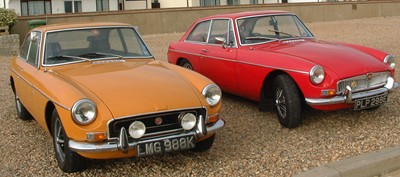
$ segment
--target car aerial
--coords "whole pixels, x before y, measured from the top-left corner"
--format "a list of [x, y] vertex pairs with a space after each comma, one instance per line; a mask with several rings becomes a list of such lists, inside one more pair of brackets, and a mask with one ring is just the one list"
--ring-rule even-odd
[[216, 15], [197, 19], [178, 42], [169, 43], [168, 58], [169, 62], [198, 72], [208, 77], [220, 86], [223, 91], [259, 102], [260, 110], [276, 110], [280, 124], [288, 128], [298, 127], [302, 120], [301, 111], [305, 104], [320, 110], [333, 110], [351, 108], [357, 110], [377, 108], [388, 100], [388, 93], [396, 90], [398, 84], [395, 80], [395, 60], [393, 56], [379, 50], [357, 45], [316, 40], [313, 35], [298, 17], [293, 13], [282, 11], [255, 11]]
[[86, 158], [95, 159], [102, 159], [144, 156], [183, 150], [205, 151], [212, 147], [217, 129], [225, 126], [225, 121], [218, 116], [221, 106], [221, 90], [217, 85], [207, 78], [197, 73], [169, 63], [155, 60], [138, 33], [135, 27], [125, 23], [95, 23], [57, 24], [38, 27], [31, 30], [26, 37], [19, 55], [12, 58], [9, 69], [10, 79], [10, 84], [15, 95], [16, 108], [18, 117], [24, 120], [34, 119], [52, 136], [55, 154], [59, 168], [65, 172], [73, 172], [85, 169]]

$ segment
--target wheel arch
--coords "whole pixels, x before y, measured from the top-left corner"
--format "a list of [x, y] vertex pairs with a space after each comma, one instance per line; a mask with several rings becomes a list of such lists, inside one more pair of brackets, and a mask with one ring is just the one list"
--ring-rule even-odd
[[51, 135], [52, 135], [51, 129], [51, 125], [52, 113], [55, 108], [56, 110], [54, 103], [50, 101], [48, 101], [45, 108], [45, 116], [46, 124], [47, 128]]
[[273, 109], [273, 91], [272, 93], [273, 87], [273, 83], [275, 79], [278, 75], [288, 75], [294, 82], [295, 83], [300, 95], [300, 99], [304, 101], [304, 95], [295, 79], [288, 73], [282, 70], [275, 70], [271, 72], [264, 78], [264, 79], [260, 92], [260, 96], [259, 109], [262, 111], [269, 111]]
[[10, 78], [9, 82], [13, 92], [15, 95], [16, 91], [13, 77], [11, 75]]
[[176, 65], [179, 65], [180, 66], [182, 62], [182, 61], [187, 60], [185, 61], [190, 61], [185, 58], [181, 57], [177, 59]]

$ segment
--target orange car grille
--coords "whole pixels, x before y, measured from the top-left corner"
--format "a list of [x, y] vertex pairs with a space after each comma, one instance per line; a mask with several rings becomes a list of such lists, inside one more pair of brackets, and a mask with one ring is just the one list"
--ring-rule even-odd
[[146, 127], [146, 134], [141, 138], [146, 139], [152, 137], [156, 137], [163, 136], [180, 133], [184, 131], [181, 125], [179, 118], [178, 118], [181, 113], [192, 113], [198, 117], [201, 115], [206, 116], [206, 109], [201, 108], [199, 109], [182, 110], [167, 112], [151, 114], [132, 117], [117, 119], [111, 121], [108, 125], [109, 134], [109, 138], [114, 138], [118, 137], [121, 129], [123, 126], [127, 130], [129, 130], [129, 126], [135, 121], [140, 121], [144, 123]]

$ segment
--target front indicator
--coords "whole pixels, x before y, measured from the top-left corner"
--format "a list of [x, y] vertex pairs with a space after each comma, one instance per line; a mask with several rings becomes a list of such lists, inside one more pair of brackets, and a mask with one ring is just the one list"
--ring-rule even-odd
[[322, 96], [334, 96], [336, 94], [336, 90], [334, 89], [328, 89], [326, 90], [322, 90], [321, 93]]
[[90, 133], [86, 133], [86, 137], [88, 141], [102, 141], [106, 139], [106, 133], [102, 132], [88, 132]]

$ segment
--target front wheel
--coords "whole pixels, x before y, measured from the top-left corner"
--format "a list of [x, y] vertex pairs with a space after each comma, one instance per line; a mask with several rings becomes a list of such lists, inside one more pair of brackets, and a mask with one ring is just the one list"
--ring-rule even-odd
[[185, 68], [190, 70], [194, 70], [193, 67], [189, 61], [185, 59], [183, 59], [180, 63], [179, 65]]
[[22, 120], [31, 120], [33, 118], [30, 113], [29, 113], [25, 107], [21, 102], [17, 94], [15, 92], [15, 100], [17, 116]]
[[277, 111], [279, 121], [282, 126], [289, 128], [294, 128], [299, 126], [301, 122], [301, 104], [300, 100], [299, 91], [297, 87], [295, 82], [287, 75], [280, 75], [275, 78], [274, 84], [274, 95], [275, 107]]
[[85, 158], [81, 157], [80, 155], [73, 151], [69, 148], [69, 140], [70, 140], [65, 132], [62, 123], [56, 110], [54, 110], [52, 114], [51, 126], [53, 142], [54, 147], [55, 155], [59, 168], [63, 171], [67, 173], [70, 173], [79, 171], [84, 168], [85, 162]]
[[214, 142], [215, 136], [215, 134], [213, 135], [207, 139], [200, 142], [196, 143], [196, 147], [193, 149], [192, 150], [192, 151], [197, 152], [203, 152], [209, 150], [212, 146]]

